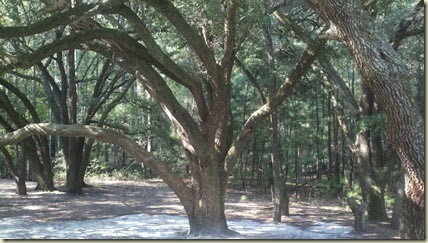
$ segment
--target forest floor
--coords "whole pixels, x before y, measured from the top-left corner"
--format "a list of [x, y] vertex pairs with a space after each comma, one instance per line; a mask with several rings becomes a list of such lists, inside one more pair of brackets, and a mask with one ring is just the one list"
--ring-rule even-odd
[[[21, 218], [25, 217], [36, 223], [55, 222], [71, 220], [89, 220], [113, 218], [118, 216], [144, 214], [149, 215], [176, 215], [185, 216], [184, 210], [175, 194], [159, 179], [135, 181], [101, 180], [88, 180], [89, 187], [84, 188], [84, 193], [80, 196], [69, 195], [63, 192], [63, 188], [59, 186], [59, 191], [51, 192], [34, 191], [35, 182], [27, 182], [28, 190], [28, 196], [19, 196], [15, 194], [13, 180], [0, 179], [0, 220], [7, 219]], [[337, 198], [314, 197], [310, 198], [295, 198], [293, 195], [290, 199], [290, 216], [282, 216], [282, 224], [305, 230], [318, 225], [331, 223], [337, 226], [352, 229], [354, 217], [351, 212], [341, 200]], [[239, 191], [230, 189], [227, 195], [225, 208], [227, 220], [250, 220], [262, 224], [272, 224], [273, 208], [271, 204], [271, 198], [269, 193]], [[389, 222], [368, 222], [368, 231], [362, 234], [354, 232], [350, 235], [355, 239], [398, 239], [398, 231], [391, 229]]]

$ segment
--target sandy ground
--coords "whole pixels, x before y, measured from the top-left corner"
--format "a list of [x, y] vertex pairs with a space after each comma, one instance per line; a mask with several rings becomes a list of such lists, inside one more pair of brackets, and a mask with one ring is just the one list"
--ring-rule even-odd
[[[185, 216], [184, 210], [175, 194], [159, 179], [136, 181], [102, 181], [94, 180], [86, 182], [92, 186], [85, 188], [82, 196], [69, 195], [61, 191], [49, 192], [32, 191], [36, 183], [27, 182], [29, 196], [19, 196], [15, 194], [13, 181], [0, 179], [0, 219], [9, 218], [20, 218], [25, 217], [33, 222], [46, 223], [60, 221], [95, 219], [106, 219], [119, 216], [140, 214], [155, 215], [174, 215]], [[314, 198], [310, 200], [291, 197], [290, 202], [290, 217], [282, 216], [283, 224], [303, 229], [309, 229], [323, 223], [333, 223], [340, 226], [353, 227], [353, 215], [339, 199], [326, 199]], [[270, 200], [270, 194], [229, 190], [226, 200], [226, 215], [229, 220], [251, 220], [260, 223], [272, 223], [273, 210]], [[362, 234], [356, 233], [352, 235], [357, 239], [398, 239], [398, 231], [392, 230], [387, 222], [368, 222], [368, 232]]]

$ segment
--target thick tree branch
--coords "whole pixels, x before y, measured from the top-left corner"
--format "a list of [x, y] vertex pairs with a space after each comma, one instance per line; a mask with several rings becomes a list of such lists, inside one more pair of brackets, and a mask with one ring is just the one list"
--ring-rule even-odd
[[127, 19], [130, 24], [136, 31], [141, 39], [143, 40], [149, 54], [153, 56], [160, 63], [172, 73], [176, 75], [177, 79], [175, 80], [184, 86], [190, 89], [193, 86], [200, 85], [201, 82], [181, 68], [175, 62], [171, 60], [169, 56], [165, 54], [156, 42], [152, 36], [152, 35], [143, 22], [129, 7], [123, 5], [118, 9], [119, 13]]
[[24, 139], [33, 135], [48, 135], [66, 137], [84, 137], [94, 139], [103, 142], [117, 145], [128, 151], [136, 160], [151, 168], [166, 183], [170, 186], [180, 199], [183, 204], [190, 201], [191, 197], [190, 190], [180, 177], [171, 170], [167, 164], [167, 163], [147, 152], [133, 140], [129, 137], [114, 131], [93, 126], [77, 125], [65, 125], [57, 124], [39, 123], [37, 124], [30, 124], [13, 132], [1, 135], [0, 136], [0, 147], [21, 142]]
[[102, 13], [108, 13], [115, 9], [114, 8], [123, 4], [128, 1], [124, 0], [111, 0], [103, 4], [81, 4], [64, 12], [58, 13], [32, 24], [25, 26], [4, 27], [0, 27], [0, 38], [7, 39], [17, 37], [22, 37], [29, 36], [45, 32], [55, 28], [59, 26], [66, 25], [74, 21], [80, 17], [84, 15], [85, 18], [88, 18], [97, 14]]
[[22, 37], [29, 36], [45, 32], [55, 28], [59, 26], [68, 24], [73, 21], [73, 16], [78, 16], [82, 15], [87, 11], [94, 7], [94, 5], [83, 4], [75, 8], [73, 8], [62, 13], [58, 13], [32, 24], [25, 26], [4, 27], [0, 27], [0, 38], [7, 39], [17, 37]]
[[[157, 67], [167, 75], [174, 79], [176, 77], [170, 72], [154, 58], [148, 53], [146, 48], [133, 39], [128, 35], [120, 31], [113, 29], [101, 28], [93, 30], [95, 29], [86, 30], [61, 38], [43, 46], [29, 54], [24, 54], [17, 58], [15, 62], [4, 66], [0, 66], [0, 73], [8, 72], [16, 68], [28, 68], [39, 62], [43, 59], [63, 50], [79, 48], [81, 43], [85, 43], [97, 39], [101, 41], [106, 41], [112, 45], [120, 42], [120, 47], [144, 59]], [[115, 49], [111, 45], [110, 48]]]
[[144, 42], [146, 46], [148, 53], [152, 56], [166, 69], [170, 72], [174, 74], [176, 78], [175, 81], [181, 84], [189, 89], [193, 95], [198, 108], [198, 112], [200, 121], [206, 121], [208, 114], [208, 109], [206, 101], [202, 91], [202, 82], [190, 74], [180, 67], [165, 54], [157, 44], [149, 31], [142, 21], [131, 9], [124, 5], [118, 9], [119, 13], [127, 19], [131, 25], [137, 32], [139, 36]]
[[389, 41], [394, 50], [397, 50], [400, 43], [405, 37], [410, 36], [408, 35], [407, 34], [408, 30], [419, 21], [423, 20], [424, 10], [424, 1], [420, 0], [416, 5], [413, 10], [409, 15], [402, 19], [398, 25], [394, 35], [391, 37]]
[[213, 51], [206, 45], [204, 40], [192, 26], [191, 27], [178, 10], [169, 0], [140, 0], [146, 2], [163, 14], [178, 31], [187, 41], [188, 43], [202, 62], [207, 70], [213, 81], [218, 85], [221, 80], [218, 66], [215, 59]]
[[[328, 82], [333, 81], [346, 102], [348, 107], [353, 114], [358, 114], [359, 107], [356, 101], [350, 91], [345, 82], [340, 76], [335, 69], [323, 52], [319, 54], [317, 58], [319, 62], [323, 69], [329, 77]], [[289, 28], [307, 44], [311, 43], [311, 39], [309, 35], [301, 28], [289, 18], [289, 16], [282, 13], [279, 9], [274, 12], [275, 17], [282, 23], [284, 27]]]
[[[187, 146], [186, 148], [192, 151], [196, 150], [200, 154], [204, 155], [207, 150], [206, 139], [199, 130], [196, 123], [185, 108], [180, 104], [164, 80], [157, 71], [156, 71], [144, 60], [135, 56], [128, 52], [121, 52], [122, 57], [116, 55], [99, 45], [90, 45], [89, 48], [103, 55], [108, 58], [112, 58], [119, 65], [130, 73], [134, 74], [137, 79], [143, 84], [146, 89], [155, 100], [158, 101], [164, 111], [170, 119], [176, 128], [178, 133]], [[211, 159], [207, 159], [209, 162]]]
[[282, 103], [291, 93], [297, 83], [307, 71], [317, 56], [322, 50], [326, 42], [324, 40], [317, 38], [307, 49], [293, 69], [289, 74], [275, 94], [271, 97], [267, 103], [254, 112], [253, 112], [239, 133], [229, 150], [225, 159], [225, 163], [224, 168], [226, 172], [226, 176], [231, 173], [238, 160], [237, 159], [244, 149], [253, 134], [256, 127], [263, 119], [267, 117], [279, 107]]
[[29, 99], [18, 89], [10, 83], [8, 82], [2, 78], [0, 78], [0, 85], [4, 87], [19, 98], [23, 103], [29, 112], [32, 118], [35, 123], [39, 123], [41, 122], [36, 110]]

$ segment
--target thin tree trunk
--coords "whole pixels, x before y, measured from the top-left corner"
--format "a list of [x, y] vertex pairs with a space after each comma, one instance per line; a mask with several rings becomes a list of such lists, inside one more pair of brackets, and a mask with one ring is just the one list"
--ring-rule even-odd
[[252, 186], [253, 185], [254, 173], [256, 163], [257, 159], [257, 139], [256, 132], [254, 132], [253, 141], [253, 151], [251, 171], [250, 186]]
[[16, 191], [18, 195], [27, 195], [27, 190], [25, 182], [26, 176], [26, 169], [25, 162], [26, 164], [26, 159], [24, 154], [22, 154], [19, 165], [18, 169], [14, 166], [12, 157], [11, 156], [9, 152], [4, 147], [0, 147], [0, 151], [2, 152], [5, 162], [6, 166], [11, 174], [12, 174], [14, 181], [16, 185]]
[[388, 217], [386, 213], [385, 198], [386, 176], [384, 170], [386, 169], [383, 161], [382, 154], [382, 141], [380, 135], [374, 135], [372, 131], [371, 141], [370, 146], [371, 144], [372, 158], [373, 164], [370, 170], [370, 178], [372, 183], [370, 191], [370, 199], [368, 203], [368, 218], [371, 220], [386, 220]]
[[333, 143], [334, 163], [333, 167], [334, 169], [334, 179], [335, 189], [336, 193], [340, 193], [340, 191], [342, 187], [340, 184], [340, 165], [339, 138], [339, 123], [337, 119], [337, 114], [333, 114]]
[[278, 147], [279, 149], [278, 126], [278, 120], [277, 113], [275, 112], [271, 115], [272, 133], [272, 140], [271, 144], [272, 148], [271, 153], [272, 171], [273, 175], [273, 193], [274, 215], [274, 222], [281, 222], [281, 191], [284, 191], [281, 187], [281, 181], [282, 181], [280, 173], [280, 167], [279, 152]]
[[[274, 214], [273, 218], [274, 222], [281, 222], [281, 183], [282, 181], [280, 173], [279, 143], [278, 126], [278, 116], [276, 112], [271, 113], [271, 125], [272, 129], [271, 138], [272, 138], [271, 145], [271, 157], [272, 171], [273, 187], [272, 196], [274, 208]], [[271, 33], [271, 29], [270, 22], [263, 25], [263, 32], [265, 41], [267, 61], [269, 72], [269, 78], [271, 81], [269, 93], [270, 97], [274, 96], [277, 89], [277, 82], [276, 77], [274, 73], [275, 69], [274, 55], [273, 44]]]
[[299, 145], [300, 144], [296, 143], [295, 148], [295, 162], [294, 166], [295, 178], [295, 196], [297, 199], [298, 195], [298, 188], [299, 170], [299, 162], [300, 150]]
[[332, 140], [332, 127], [333, 119], [331, 118], [332, 114], [331, 109], [331, 92], [328, 92], [327, 107], [328, 125], [328, 129], [327, 133], [328, 133], [327, 143], [328, 149], [328, 173], [327, 173], [329, 181], [332, 177], [333, 165], [333, 156], [332, 145], [333, 147]]
[[[320, 179], [321, 161], [320, 143], [322, 140], [321, 138], [318, 143], [317, 141], [316, 144], [316, 149], [317, 153], [316, 160], [316, 175], [318, 179]], [[317, 84], [316, 86], [315, 104], [316, 108], [316, 134], [319, 135], [320, 135], [320, 120], [319, 116], [318, 95], [318, 90], [319, 86]]]
[[[401, 174], [396, 184], [397, 191], [396, 192], [395, 196], [393, 209], [391, 223], [391, 227], [394, 229], [400, 229], [400, 218], [402, 214], [403, 201], [405, 194], [404, 192], [405, 188], [405, 181], [404, 174]], [[402, 225], [403, 228], [407, 226], [403, 225]]]

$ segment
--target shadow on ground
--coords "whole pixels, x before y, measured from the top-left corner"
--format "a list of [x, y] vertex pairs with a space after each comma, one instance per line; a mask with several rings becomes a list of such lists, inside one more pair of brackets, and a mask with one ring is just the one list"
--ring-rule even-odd
[[[26, 182], [30, 192], [28, 196], [19, 196], [15, 194], [13, 180], [0, 179], [0, 218], [24, 216], [31, 216], [31, 220], [39, 222], [47, 222], [59, 220], [92, 219], [110, 218], [115, 216], [141, 214], [158, 215], [178, 215], [185, 216], [184, 210], [175, 194], [159, 179], [137, 181], [87, 181], [90, 186], [83, 189], [83, 195], [77, 196], [69, 195], [62, 191], [62, 186], [58, 187], [59, 191], [51, 192], [32, 191], [35, 186], [35, 182]], [[326, 199], [312, 198], [310, 201], [306, 199], [297, 199], [293, 197], [290, 200], [290, 216], [282, 216], [282, 222], [303, 229], [314, 226], [314, 222], [318, 221], [345, 226], [353, 226], [353, 216], [343, 203], [336, 199]], [[226, 215], [228, 219], [241, 220], [252, 220], [262, 223], [272, 223], [273, 211], [269, 194], [250, 192], [241, 192], [229, 189], [226, 200]], [[362, 239], [397, 239], [398, 231], [391, 229], [389, 222], [368, 222], [368, 232], [356, 236]]]

